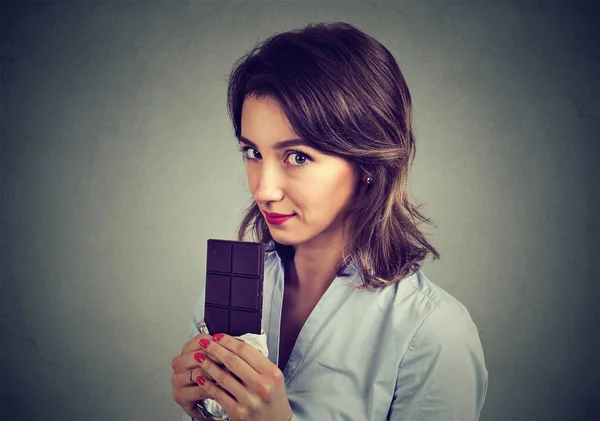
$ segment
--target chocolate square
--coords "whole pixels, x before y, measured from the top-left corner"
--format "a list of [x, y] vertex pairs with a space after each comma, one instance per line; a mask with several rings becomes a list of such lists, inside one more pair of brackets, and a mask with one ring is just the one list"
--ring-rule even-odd
[[231, 284], [232, 285], [231, 294], [231, 306], [249, 309], [258, 309], [259, 281], [257, 278], [252, 278], [233, 276]]
[[206, 273], [206, 291], [205, 302], [211, 304], [216, 304], [226, 306], [230, 305], [230, 291], [231, 277], [227, 275], [212, 273]]
[[262, 271], [262, 266], [264, 263], [264, 259], [259, 256], [261, 249], [255, 246], [256, 243], [237, 243], [233, 245], [233, 273], [240, 274], [258, 276]]
[[246, 311], [242, 310], [234, 309], [230, 309], [230, 335], [235, 336], [239, 336], [252, 331], [259, 325], [259, 334], [260, 332], [260, 320], [257, 312]]
[[217, 307], [209, 305], [205, 306], [204, 320], [206, 325], [211, 333], [225, 333], [229, 331], [229, 310], [226, 308]]
[[207, 248], [207, 271], [227, 272], [227, 273], [231, 271], [232, 247], [231, 243], [223, 241], [216, 241], [211, 243], [211, 239]]

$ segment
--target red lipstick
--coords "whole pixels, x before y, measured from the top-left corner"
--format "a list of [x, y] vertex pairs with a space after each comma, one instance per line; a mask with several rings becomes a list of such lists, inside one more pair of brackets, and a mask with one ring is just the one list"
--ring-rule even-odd
[[279, 225], [283, 223], [292, 218], [296, 214], [286, 214], [272, 213], [265, 211], [263, 211], [265, 216], [265, 218], [270, 225]]

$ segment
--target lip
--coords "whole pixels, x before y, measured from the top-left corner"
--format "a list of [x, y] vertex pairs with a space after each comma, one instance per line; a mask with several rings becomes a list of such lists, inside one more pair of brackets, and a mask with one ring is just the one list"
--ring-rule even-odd
[[294, 215], [295, 214], [285, 214], [273, 213], [265, 211], [263, 211], [266, 217], [271, 218], [279, 218], [290, 217]]
[[271, 213], [264, 211], [266, 221], [271, 225], [279, 225], [285, 222], [295, 216], [295, 214], [285, 214]]

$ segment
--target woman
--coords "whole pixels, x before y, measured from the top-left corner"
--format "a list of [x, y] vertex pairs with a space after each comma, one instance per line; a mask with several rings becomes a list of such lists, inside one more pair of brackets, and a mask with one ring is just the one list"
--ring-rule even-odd
[[[457, 421], [478, 420], [487, 389], [487, 372], [478, 333], [464, 305], [427, 279], [419, 267], [428, 254], [440, 257], [418, 229], [418, 222], [429, 222], [407, 198], [407, 180], [415, 149], [409, 90], [394, 58], [378, 41], [346, 23], [313, 25], [269, 38], [236, 63], [229, 82], [229, 110], [244, 159], [253, 200], [240, 226], [239, 240], [251, 229], [256, 239], [268, 245], [265, 272], [263, 323], [269, 346], [268, 358], [247, 344], [226, 335], [194, 335], [173, 361], [173, 397], [185, 412], [184, 418], [204, 419], [194, 404], [210, 396], [222, 405], [234, 420], [436, 420]], [[194, 322], [203, 319], [202, 298], [197, 305]]]

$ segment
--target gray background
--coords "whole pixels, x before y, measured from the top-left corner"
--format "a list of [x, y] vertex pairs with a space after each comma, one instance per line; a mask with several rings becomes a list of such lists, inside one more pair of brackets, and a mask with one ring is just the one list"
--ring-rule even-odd
[[2, 7], [2, 254], [0, 326], [1, 354], [0, 388], [3, 420], [175, 420], [180, 411], [171, 398], [170, 363], [185, 342], [191, 310], [203, 287], [207, 238], [233, 238], [248, 197], [243, 165], [234, 140], [225, 107], [226, 79], [234, 61], [265, 36], [316, 21], [348, 21], [385, 44], [397, 58], [414, 97], [418, 150], [411, 181], [413, 194], [438, 226], [427, 229], [443, 260], [425, 264], [427, 276], [461, 300], [469, 309], [480, 330], [490, 376], [488, 396], [481, 420], [600, 420], [599, 265], [598, 185], [599, 89], [598, 7], [582, 2], [387, 3], [379, 2], [158, 2], [64, 2]]

